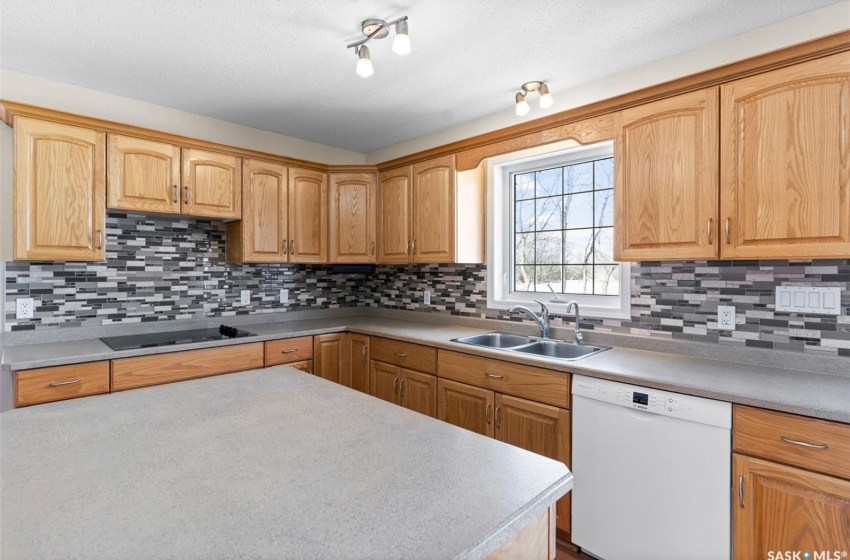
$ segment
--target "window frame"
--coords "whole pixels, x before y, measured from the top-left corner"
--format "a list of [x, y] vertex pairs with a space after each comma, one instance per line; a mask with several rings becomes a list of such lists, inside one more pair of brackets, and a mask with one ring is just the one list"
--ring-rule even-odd
[[630, 263], [618, 263], [620, 268], [620, 295], [614, 296], [533, 292], [517, 292], [513, 290], [515, 240], [514, 223], [514, 206], [512, 178], [516, 174], [613, 157], [613, 142], [604, 142], [583, 147], [572, 140], [552, 146], [528, 150], [490, 159], [487, 164], [487, 190], [494, 195], [488, 198], [487, 243], [488, 260], [487, 275], [488, 286], [487, 295], [488, 308], [507, 309], [516, 305], [534, 305], [535, 299], [545, 302], [552, 313], [565, 315], [568, 301], [576, 300], [581, 308], [582, 316], [591, 317], [626, 319], [630, 318], [631, 299], [630, 294]]

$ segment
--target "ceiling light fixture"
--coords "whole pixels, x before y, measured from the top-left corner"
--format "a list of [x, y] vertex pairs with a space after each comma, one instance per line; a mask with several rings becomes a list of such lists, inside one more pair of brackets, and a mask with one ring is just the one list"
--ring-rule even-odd
[[373, 75], [373, 68], [368, 48], [365, 44], [372, 39], [381, 39], [388, 36], [390, 26], [395, 25], [395, 35], [392, 50], [401, 55], [408, 54], [411, 50], [408, 32], [408, 17], [404, 16], [388, 22], [378, 19], [368, 19], [363, 21], [361, 25], [362, 32], [366, 37], [359, 41], [349, 44], [346, 48], [353, 48], [358, 57], [356, 73], [364, 78]]
[[517, 93], [515, 97], [516, 113], [519, 116], [524, 116], [531, 110], [525, 97], [530, 93], [539, 93], [540, 96], [539, 103], [540, 108], [545, 109], [551, 107], [555, 101], [549, 90], [548, 85], [540, 81], [525, 82], [521, 87], [522, 91]]

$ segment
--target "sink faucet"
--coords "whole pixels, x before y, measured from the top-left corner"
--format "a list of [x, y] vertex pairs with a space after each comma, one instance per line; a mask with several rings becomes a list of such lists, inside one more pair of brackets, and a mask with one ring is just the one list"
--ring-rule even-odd
[[579, 322], [580, 318], [579, 309], [579, 305], [574, 299], [568, 302], [566, 310], [568, 314], [574, 306], [575, 310], [575, 327], [574, 331], [575, 335], [575, 340], [577, 344], [583, 344], [584, 336], [580, 331]]
[[537, 303], [541, 305], [542, 311], [540, 316], [527, 307], [519, 305], [512, 307], [507, 311], [510, 313], [522, 312], [532, 319], [540, 329], [542, 339], [549, 339], [550, 324], [549, 311], [548, 307], [542, 302], [538, 300], [533, 300]]

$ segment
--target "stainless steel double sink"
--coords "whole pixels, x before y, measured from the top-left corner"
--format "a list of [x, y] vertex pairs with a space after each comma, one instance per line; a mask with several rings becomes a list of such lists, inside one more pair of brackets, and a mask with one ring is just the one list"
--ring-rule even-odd
[[458, 338], [451, 341], [477, 346], [558, 359], [566, 361], [573, 361], [602, 352], [611, 348], [607, 346], [572, 343], [560, 340], [548, 339], [505, 333], [495, 332]]

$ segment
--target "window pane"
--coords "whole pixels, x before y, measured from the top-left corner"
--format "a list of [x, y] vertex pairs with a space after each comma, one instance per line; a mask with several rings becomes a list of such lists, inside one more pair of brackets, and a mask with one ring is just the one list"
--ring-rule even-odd
[[519, 265], [524, 264], [533, 264], [535, 259], [534, 242], [534, 233], [521, 233], [515, 235], [515, 264]]
[[612, 265], [594, 266], [594, 293], [598, 295], [619, 295], [620, 291], [619, 265], [611, 264]]
[[534, 278], [533, 279], [534, 270], [534, 266], [515, 266], [515, 285], [514, 290], [520, 292], [532, 291]]
[[550, 292], [549, 284], [555, 292], [561, 292], [561, 281], [562, 267], [559, 265], [555, 266], [542, 266], [536, 267], [536, 292]]
[[564, 266], [564, 285], [565, 283], [564, 293], [581, 294], [591, 294], [593, 286], [592, 277], [592, 266], [587, 266], [580, 265], [576, 266]]
[[564, 193], [567, 194], [584, 191], [592, 190], [593, 186], [593, 162], [580, 163], [582, 164], [571, 165], [564, 168]]
[[613, 228], [602, 228], [600, 229], [596, 229], [595, 250], [595, 259], [596, 263], [613, 263]]
[[593, 227], [593, 192], [563, 196], [564, 212], [564, 229]]
[[554, 232], [540, 233], [536, 234], [536, 264], [556, 264], [561, 263], [562, 239], [562, 233], [558, 231]]
[[533, 199], [526, 201], [518, 201], [515, 205], [515, 231], [519, 232], [528, 231], [533, 231], [535, 223], [534, 212], [535, 201]]
[[602, 226], [613, 226], [613, 191], [609, 189], [609, 190], [598, 191], [594, 193], [595, 197], [595, 224], [597, 227]]
[[536, 199], [536, 230], [541, 231], [559, 230], [563, 227], [561, 221], [562, 215], [562, 202], [563, 198], [560, 196]]
[[592, 229], [582, 229], [578, 230], [568, 230], [565, 233], [564, 250], [564, 263], [569, 264], [592, 264]]
[[536, 173], [536, 197], [542, 197], [562, 194], [562, 168], [557, 168], [540, 171]]
[[534, 173], [519, 174], [514, 176], [515, 188], [515, 199], [518, 200], [532, 198], [534, 197]]
[[607, 158], [609, 159], [598, 160], [594, 162], [594, 188], [598, 190], [613, 188], [613, 158]]

